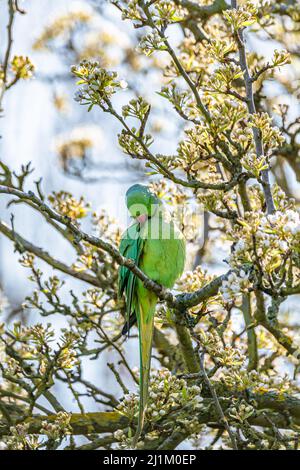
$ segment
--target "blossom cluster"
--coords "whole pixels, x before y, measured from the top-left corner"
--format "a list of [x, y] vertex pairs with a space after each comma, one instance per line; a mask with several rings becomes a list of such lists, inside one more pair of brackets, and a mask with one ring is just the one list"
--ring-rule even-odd
[[271, 273], [276, 269], [285, 264], [285, 259], [287, 254], [299, 246], [300, 228], [300, 218], [299, 213], [294, 207], [287, 207], [283, 210], [277, 210], [274, 214], [266, 215], [262, 212], [256, 212], [256, 214], [246, 214], [245, 220], [241, 223], [240, 227], [235, 230], [233, 235], [236, 241], [229, 259], [231, 266], [238, 267], [244, 264], [253, 264], [253, 259], [259, 262], [264, 272]]
[[144, 53], [146, 56], [150, 56], [154, 51], [163, 51], [167, 50], [167, 46], [166, 46], [165, 42], [158, 33], [159, 32], [155, 31], [153, 32], [148, 34], [142, 37], [142, 38], [139, 43], [137, 50], [140, 52]]
[[227, 388], [240, 392], [247, 390], [260, 395], [271, 392], [276, 392], [279, 399], [284, 397], [284, 393], [292, 393], [298, 389], [296, 382], [290, 379], [286, 376], [279, 375], [274, 371], [270, 375], [254, 370], [249, 372], [245, 366], [243, 366], [238, 369], [234, 370], [233, 369], [229, 370], [223, 369], [220, 378], [221, 382], [225, 383]]
[[214, 364], [221, 368], [221, 370], [237, 370], [244, 365], [245, 361], [245, 357], [242, 353], [240, 349], [227, 345], [223, 344], [220, 336], [220, 332], [216, 329], [209, 331], [202, 328], [197, 328], [197, 334], [201, 345], [208, 354], [213, 358]]
[[276, 126], [272, 126], [272, 118], [266, 113], [256, 113], [250, 116], [249, 126], [259, 129], [261, 133], [264, 144], [264, 149], [265, 153], [269, 155], [273, 150], [281, 146], [285, 140], [280, 129]]
[[42, 424], [41, 429], [41, 433], [47, 436], [52, 439], [58, 439], [65, 435], [70, 434], [71, 430], [70, 424], [71, 416], [68, 412], [59, 412], [56, 416], [55, 420], [53, 422], [44, 420], [41, 424]]
[[29, 427], [29, 423], [20, 423], [10, 427], [10, 435], [6, 442], [6, 448], [9, 450], [37, 450], [39, 446], [39, 437], [35, 435], [29, 435], [28, 433]]

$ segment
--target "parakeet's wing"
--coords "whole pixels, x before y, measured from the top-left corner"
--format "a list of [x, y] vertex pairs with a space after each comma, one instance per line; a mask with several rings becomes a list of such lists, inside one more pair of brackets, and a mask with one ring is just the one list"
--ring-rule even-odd
[[[126, 332], [128, 332], [130, 327], [130, 318], [134, 312], [135, 306], [134, 297], [135, 293], [136, 277], [129, 269], [124, 266], [120, 266], [118, 279], [119, 295], [121, 297], [124, 291], [126, 298], [126, 321], [127, 327]], [[139, 224], [134, 224], [126, 230], [122, 237], [120, 245], [120, 253], [124, 256], [134, 260], [137, 266], [142, 252], [144, 240], [140, 236], [139, 232], [140, 228]]]

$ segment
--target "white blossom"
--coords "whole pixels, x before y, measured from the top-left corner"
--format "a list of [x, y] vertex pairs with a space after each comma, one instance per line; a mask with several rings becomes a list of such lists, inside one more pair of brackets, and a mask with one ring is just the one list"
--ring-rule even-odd
[[128, 84], [125, 80], [121, 79], [123, 80], [120, 80], [119, 84], [121, 89], [126, 89], [128, 88]]

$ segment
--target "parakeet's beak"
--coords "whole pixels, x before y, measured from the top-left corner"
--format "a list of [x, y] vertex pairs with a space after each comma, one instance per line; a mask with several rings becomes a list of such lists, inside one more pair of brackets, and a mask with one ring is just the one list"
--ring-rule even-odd
[[136, 220], [141, 224], [145, 223], [148, 218], [148, 215], [146, 214], [142, 214], [138, 216], [137, 215]]

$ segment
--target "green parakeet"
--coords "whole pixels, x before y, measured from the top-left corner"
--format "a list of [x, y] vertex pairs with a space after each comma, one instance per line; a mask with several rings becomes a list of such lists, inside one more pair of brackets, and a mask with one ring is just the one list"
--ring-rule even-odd
[[[120, 251], [123, 256], [133, 259], [142, 271], [151, 279], [168, 288], [172, 288], [175, 282], [182, 274], [185, 262], [185, 241], [183, 236], [170, 219], [169, 215], [164, 211], [162, 203], [158, 197], [150, 191], [148, 187], [136, 184], [129, 188], [126, 194], [126, 202], [130, 215], [135, 219], [135, 223], [126, 230], [122, 237], [120, 245]], [[123, 334], [127, 333], [132, 325], [137, 321], [139, 332], [140, 362], [140, 399], [137, 431], [132, 444], [136, 445], [143, 428], [148, 395], [148, 386], [150, 370], [152, 342], [155, 310], [158, 298], [155, 293], [145, 288], [142, 281], [135, 276], [130, 270], [123, 266], [119, 270], [119, 293], [120, 297], [125, 291], [126, 305], [126, 322], [123, 329]]]

